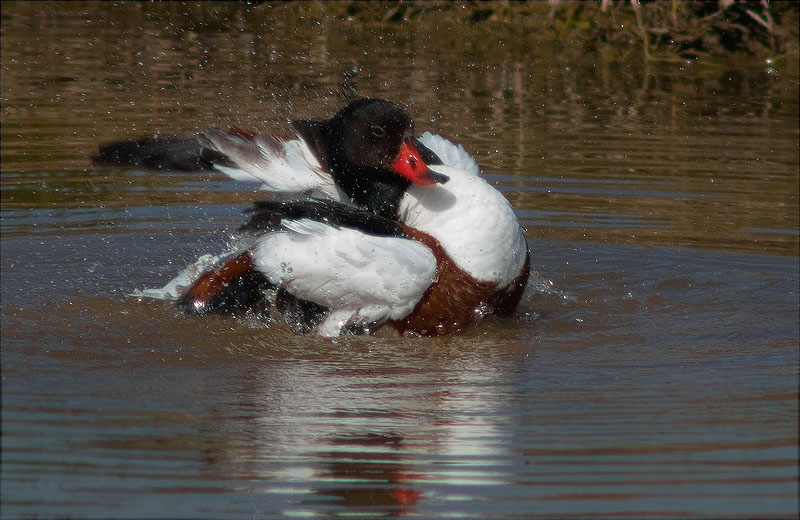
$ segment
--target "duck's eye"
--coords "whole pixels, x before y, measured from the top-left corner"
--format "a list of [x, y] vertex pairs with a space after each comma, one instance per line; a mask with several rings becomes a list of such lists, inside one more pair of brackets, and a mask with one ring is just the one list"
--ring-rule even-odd
[[380, 126], [376, 126], [375, 125], [371, 126], [371, 134], [373, 137], [380, 138], [384, 137], [386, 133], [384, 128]]

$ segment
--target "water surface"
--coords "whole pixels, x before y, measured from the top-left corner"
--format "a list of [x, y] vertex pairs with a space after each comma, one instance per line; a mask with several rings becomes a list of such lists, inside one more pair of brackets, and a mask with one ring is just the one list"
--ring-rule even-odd
[[[434, 26], [416, 22], [361, 24], [326, 17], [311, 8], [233, 5], [57, 4], [5, 3], [2, 12], [2, 517], [157, 517], [392, 516], [501, 518], [547, 516], [794, 517], [798, 512], [798, 89], [796, 57], [772, 63], [650, 63], [578, 53], [555, 36], [492, 26]], [[100, 142], [132, 136], [193, 132], [215, 124], [284, 131], [287, 117], [329, 117], [352, 89], [407, 104], [420, 133], [429, 129], [464, 144], [517, 211], [531, 248], [533, 276], [516, 317], [489, 320], [461, 334], [442, 338], [350, 337], [332, 340], [294, 335], [284, 328], [216, 318], [186, 319], [168, 305], [126, 296], [137, 289], [160, 286], [200, 254], [224, 249], [250, 201], [266, 196], [256, 188], [215, 176], [91, 166], [89, 158]], [[341, 82], [355, 68], [361, 71], [353, 82]]]

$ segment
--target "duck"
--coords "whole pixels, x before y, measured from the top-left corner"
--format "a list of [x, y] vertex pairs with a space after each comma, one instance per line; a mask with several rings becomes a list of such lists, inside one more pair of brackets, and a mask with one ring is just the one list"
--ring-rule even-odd
[[270, 321], [275, 313], [296, 332], [332, 337], [348, 334], [371, 334], [388, 327], [403, 335], [436, 336], [462, 331], [489, 315], [510, 316], [517, 310], [530, 274], [530, 254], [523, 230], [509, 201], [483, 177], [476, 160], [461, 146], [428, 131], [416, 137], [413, 118], [403, 107], [385, 99], [363, 98], [349, 103], [328, 120], [291, 120], [291, 136], [278, 136], [237, 128], [225, 130], [211, 128], [188, 137], [150, 137], [103, 144], [92, 160], [99, 165], [121, 165], [185, 171], [218, 171], [238, 181], [257, 182], [273, 196], [256, 202], [244, 212], [247, 216], [230, 251], [201, 257], [161, 289], [143, 291], [143, 296], [172, 300], [189, 315], [254, 313]]

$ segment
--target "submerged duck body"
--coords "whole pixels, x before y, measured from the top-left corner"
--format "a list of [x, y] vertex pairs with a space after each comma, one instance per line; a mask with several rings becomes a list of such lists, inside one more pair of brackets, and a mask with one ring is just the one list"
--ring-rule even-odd
[[101, 148], [95, 162], [188, 170], [219, 170], [236, 179], [260, 182], [268, 190], [282, 194], [280, 199], [254, 203], [249, 220], [241, 227], [243, 245], [207, 266], [192, 266], [162, 289], [144, 293], [150, 296], [173, 298], [191, 314], [232, 314], [255, 309], [265, 314], [277, 312], [294, 330], [334, 337], [343, 333], [370, 333], [386, 325], [406, 334], [437, 335], [460, 330], [488, 314], [507, 315], [513, 313], [523, 293], [529, 274], [529, 256], [524, 236], [508, 201], [481, 177], [476, 161], [461, 147], [428, 132], [416, 139], [412, 120], [404, 110], [385, 100], [365, 99], [353, 102], [328, 121], [294, 121], [295, 138], [283, 139], [236, 130], [225, 132], [213, 128], [188, 138], [155, 138], [109, 144]]

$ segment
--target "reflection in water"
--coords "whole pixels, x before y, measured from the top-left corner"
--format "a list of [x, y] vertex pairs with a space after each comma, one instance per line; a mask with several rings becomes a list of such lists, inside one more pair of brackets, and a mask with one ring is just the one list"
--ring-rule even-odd
[[[397, 435], [356, 434], [352, 435], [340, 435], [329, 440], [333, 451], [320, 452], [317, 457], [330, 460], [323, 469], [312, 477], [326, 483], [326, 489], [319, 492], [327, 497], [321, 503], [345, 509], [350, 514], [385, 512], [408, 514], [414, 511], [414, 506], [420, 498], [421, 492], [413, 488], [413, 482], [420, 477], [410, 472], [409, 468], [403, 465], [402, 450], [403, 438]], [[317, 506], [314, 500], [303, 501], [302, 506]]]
[[412, 513], [419, 500], [427, 493], [429, 499], [447, 500], [453, 489], [502, 484], [505, 478], [486, 469], [486, 462], [508, 455], [499, 443], [498, 423], [504, 403], [496, 391], [504, 386], [503, 366], [490, 366], [485, 363], [501, 359], [487, 353], [502, 346], [491, 343], [483, 346], [468, 339], [459, 352], [425, 341], [432, 352], [421, 353], [396, 341], [380, 347], [386, 352], [374, 352], [369, 341], [353, 339], [340, 344], [318, 343], [319, 352], [304, 352], [310, 361], [270, 363], [249, 370], [250, 374], [241, 379], [237, 403], [228, 403], [214, 412], [216, 428], [227, 430], [217, 447], [223, 451], [209, 455], [204, 473], [212, 480], [229, 480], [233, 474], [255, 483], [254, 492], [294, 496], [286, 507], [294, 514], [322, 511], [345, 511], [349, 514]]

